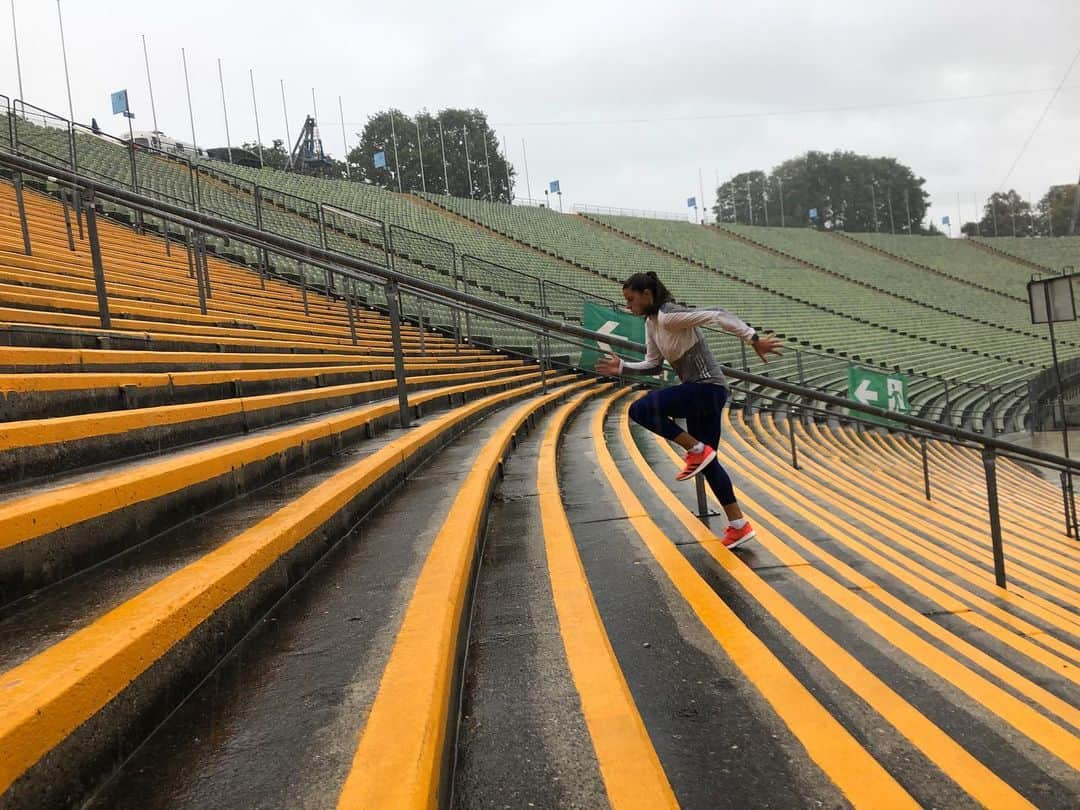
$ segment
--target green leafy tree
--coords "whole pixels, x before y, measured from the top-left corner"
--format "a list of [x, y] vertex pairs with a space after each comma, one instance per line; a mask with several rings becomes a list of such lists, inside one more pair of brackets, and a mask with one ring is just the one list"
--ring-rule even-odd
[[[718, 188], [714, 213], [720, 221], [750, 223], [773, 226], [810, 227], [858, 232], [921, 232], [929, 197], [923, 189], [925, 179], [915, 175], [911, 169], [893, 158], [883, 157], [876, 158], [840, 151], [829, 153], [811, 151], [776, 166], [768, 174], [762, 171], [744, 172]], [[818, 216], [812, 220], [809, 212], [815, 209]]]
[[[399, 175], [401, 191], [419, 191], [426, 188], [428, 192], [506, 202], [512, 202], [515, 170], [501, 150], [497, 137], [481, 110], [445, 109], [434, 115], [425, 110], [410, 118], [397, 109], [379, 112], [368, 119], [358, 145], [349, 155], [353, 178], [397, 191]], [[375, 168], [374, 157], [377, 152], [385, 152], [386, 167]]]
[[1040, 234], [1038, 218], [1034, 216], [1030, 203], [1022, 198], [1013, 188], [1006, 192], [996, 192], [990, 195], [984, 203], [983, 214], [979, 222], [965, 222], [960, 231], [969, 236], [1028, 236]]
[[[262, 155], [264, 167], [282, 170], [288, 169], [289, 154], [284, 145], [284, 141], [280, 139], [274, 139], [271, 146], [262, 145]], [[260, 145], [256, 142], [247, 142], [242, 145], [242, 148], [254, 154], [259, 154], [259, 149]]]
[[1035, 212], [1035, 229], [1038, 234], [1050, 236], [1071, 235], [1077, 232], [1080, 223], [1075, 222], [1077, 198], [1077, 184], [1052, 186], [1038, 203]]

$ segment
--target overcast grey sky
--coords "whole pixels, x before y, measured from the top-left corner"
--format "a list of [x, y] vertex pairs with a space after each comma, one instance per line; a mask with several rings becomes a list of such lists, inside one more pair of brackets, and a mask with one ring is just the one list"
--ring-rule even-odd
[[[1075, 0], [977, 0], [885, 2], [878, 0], [759, 0], [755, 3], [582, 0], [522, 4], [468, 0], [455, 3], [205, 2], [160, 3], [64, 0], [63, 8], [75, 117], [118, 133], [127, 128], [110, 114], [109, 92], [127, 87], [138, 128], [152, 128], [140, 33], [147, 35], [159, 126], [170, 135], [190, 140], [179, 48], [187, 50], [199, 144], [224, 145], [225, 136], [216, 59], [222, 57], [232, 142], [255, 139], [248, 69], [254, 67], [263, 141], [285, 136], [278, 79], [285, 79], [293, 137], [316, 89], [323, 139], [331, 154], [343, 152], [336, 97], [341, 94], [351, 144], [369, 114], [393, 104], [405, 111], [474, 106], [485, 109], [520, 176], [516, 194], [526, 195], [521, 140], [526, 139], [532, 197], [540, 197], [547, 180], [560, 179], [567, 211], [573, 202], [684, 212], [686, 197], [697, 194], [700, 168], [710, 202], [716, 177], [773, 165], [810, 148], [895, 156], [925, 178], [935, 206], [931, 215], [972, 218], [974, 193], [981, 200], [1001, 183], [1080, 46], [1080, 3]], [[1077, 64], [1006, 186], [1037, 199], [1051, 183], [1074, 182], [1080, 169], [1080, 71]], [[68, 111], [54, 0], [15, 0], [25, 100], [59, 113]], [[0, 22], [0, 94], [18, 96], [9, 0]]]

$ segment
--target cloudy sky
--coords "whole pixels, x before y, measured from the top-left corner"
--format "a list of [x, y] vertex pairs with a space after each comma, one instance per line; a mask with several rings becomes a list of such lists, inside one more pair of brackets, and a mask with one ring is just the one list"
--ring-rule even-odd
[[[560, 179], [567, 209], [574, 203], [685, 212], [686, 197], [699, 194], [699, 169], [709, 198], [717, 178], [773, 165], [809, 149], [843, 149], [896, 157], [926, 178], [936, 217], [972, 218], [974, 202], [1004, 184], [1036, 199], [1052, 184], [1075, 181], [1080, 170], [1080, 62], [1074, 67], [1039, 127], [1035, 126], [1080, 48], [1080, 3], [1075, 0], [976, 0], [885, 2], [881, 0], [771, 0], [654, 3], [634, 0], [554, 0], [528, 4], [472, 0], [367, 4], [324, 0], [313, 3], [142, 2], [62, 0], [75, 117], [120, 133], [124, 123], [110, 114], [109, 92], [127, 87], [138, 126], [149, 130], [151, 118], [140, 34], [147, 36], [159, 127], [170, 135], [191, 140], [179, 48], [187, 49], [197, 137], [201, 145], [224, 145], [225, 135], [216, 59], [222, 61], [232, 142], [255, 139], [248, 69], [254, 68], [263, 141], [285, 136], [279, 81], [284, 78], [292, 134], [311, 107], [314, 86], [327, 151], [343, 152], [337, 102], [340, 94], [350, 144], [370, 114], [391, 104], [408, 112], [452, 106], [484, 108], [519, 172], [518, 196], [527, 195], [521, 140], [526, 143], [532, 197], [540, 197], [547, 180]], [[25, 100], [61, 114], [68, 109], [54, 0], [15, 0]], [[18, 96], [10, 7], [0, 17], [0, 94]]]

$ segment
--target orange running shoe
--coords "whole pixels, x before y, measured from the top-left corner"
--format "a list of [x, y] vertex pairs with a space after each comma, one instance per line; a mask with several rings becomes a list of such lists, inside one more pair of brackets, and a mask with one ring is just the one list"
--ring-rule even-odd
[[706, 444], [700, 453], [687, 452], [684, 469], [676, 475], [676, 481], [683, 481], [693, 477], [701, 471], [716, 458], [716, 450]]
[[755, 538], [755, 532], [748, 520], [741, 529], [734, 529], [729, 525], [726, 529], [722, 541], [724, 546], [729, 549], [733, 549], [738, 547]]

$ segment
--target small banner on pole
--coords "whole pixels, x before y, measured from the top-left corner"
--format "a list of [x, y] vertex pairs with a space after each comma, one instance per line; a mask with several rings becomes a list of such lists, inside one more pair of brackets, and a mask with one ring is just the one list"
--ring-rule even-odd
[[696, 197], [691, 197], [687, 198], [687, 208], [697, 208], [697, 202]]
[[112, 114], [125, 114], [129, 112], [129, 108], [127, 90], [126, 89], [111, 93]]
[[560, 180], [554, 180], [549, 182], [549, 187], [550, 193], [560, 193]]
[[373, 159], [373, 164], [375, 168], [385, 168], [387, 164], [386, 161], [386, 156], [385, 152], [381, 151], [374, 154]]

